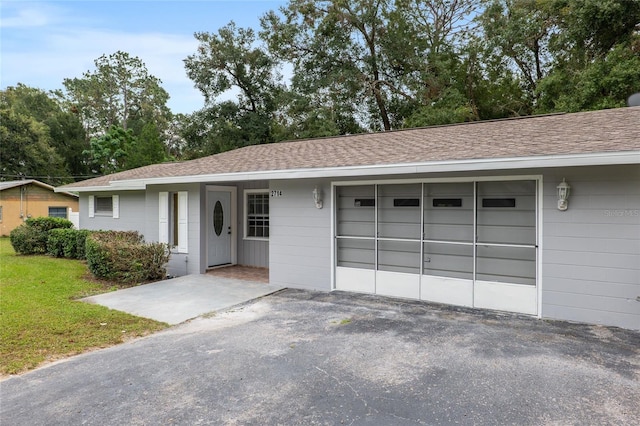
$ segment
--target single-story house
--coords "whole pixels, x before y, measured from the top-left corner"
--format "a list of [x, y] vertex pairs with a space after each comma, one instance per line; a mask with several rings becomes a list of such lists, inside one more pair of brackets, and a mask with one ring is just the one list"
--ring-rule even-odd
[[60, 217], [74, 221], [78, 214], [79, 196], [65, 191], [55, 192], [53, 186], [33, 179], [5, 181], [0, 182], [0, 236], [8, 236], [12, 230], [17, 227], [30, 217]]
[[589, 112], [538, 116], [250, 146], [196, 160], [152, 165], [64, 186], [57, 190], [80, 192], [80, 228], [141, 231], [147, 241], [167, 242], [174, 249], [168, 269], [171, 275], [200, 274], [220, 265], [242, 264], [269, 268], [269, 282], [293, 288], [350, 291], [527, 314], [534, 316], [640, 329], [640, 106]]

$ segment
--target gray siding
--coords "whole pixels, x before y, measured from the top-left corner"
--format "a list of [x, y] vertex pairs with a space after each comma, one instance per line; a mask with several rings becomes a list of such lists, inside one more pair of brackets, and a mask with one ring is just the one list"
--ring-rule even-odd
[[[80, 229], [97, 230], [111, 230], [124, 231], [137, 230], [146, 237], [147, 227], [148, 223], [145, 204], [145, 191], [124, 191], [122, 192], [111, 192], [81, 193], [79, 201], [80, 225]], [[90, 195], [101, 197], [119, 195], [119, 218], [114, 218], [110, 216], [96, 214], [92, 219], [88, 215], [89, 208], [88, 205]]]
[[237, 198], [238, 204], [238, 221], [237, 244], [238, 250], [237, 263], [243, 265], [262, 267], [269, 267], [269, 241], [246, 239], [244, 237], [245, 218], [244, 189], [269, 189], [269, 185], [268, 181], [252, 181], [237, 184], [238, 194]]
[[[330, 182], [317, 180], [294, 180], [290, 181], [270, 181], [270, 190], [282, 191], [282, 196], [270, 198], [270, 232], [269, 253], [270, 283], [295, 288], [329, 291], [331, 287], [331, 217], [332, 211]], [[312, 196], [312, 191], [316, 185], [322, 188], [324, 204], [322, 209], [316, 209]]]
[[[640, 329], [640, 303], [636, 299], [640, 294], [640, 166], [631, 166], [570, 168], [545, 172], [544, 177], [542, 312], [543, 317], [588, 322], [634, 329]], [[571, 186], [568, 211], [562, 212], [557, 210], [556, 186], [561, 182], [564, 177]]]

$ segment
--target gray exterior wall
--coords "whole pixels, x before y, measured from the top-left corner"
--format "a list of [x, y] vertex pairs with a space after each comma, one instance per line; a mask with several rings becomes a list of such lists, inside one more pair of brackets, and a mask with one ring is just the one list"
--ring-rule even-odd
[[[640, 329], [640, 236], [640, 166], [630, 165], [486, 172], [482, 173], [446, 174], [451, 177], [543, 175], [541, 263], [541, 317]], [[331, 180], [277, 180], [269, 182], [269, 190], [276, 192], [270, 198], [270, 241], [244, 240], [244, 189], [267, 188], [267, 181], [238, 183], [238, 224], [237, 243], [239, 264], [270, 267], [270, 283], [296, 288], [331, 291], [332, 257], [331, 219], [333, 212], [331, 201]], [[172, 254], [168, 273], [175, 275], [205, 272], [206, 239], [200, 225], [205, 209], [206, 184], [151, 186], [145, 191], [120, 191], [120, 219], [103, 216], [88, 218], [88, 195], [111, 195], [115, 193], [80, 194], [80, 227], [86, 229], [140, 230], [148, 241], [158, 241], [158, 191], [189, 191], [189, 254]], [[565, 178], [572, 188], [567, 212], [557, 210], [556, 186]], [[316, 209], [311, 192], [317, 185], [322, 189], [324, 204], [323, 209]], [[396, 176], [400, 179], [445, 177], [441, 175]], [[356, 180], [376, 179], [364, 176]]]
[[249, 189], [269, 189], [269, 185], [268, 181], [251, 181], [249, 182], [239, 183], [237, 186], [238, 190], [237, 199], [238, 204], [237, 209], [238, 215], [237, 250], [237, 264], [244, 265], [262, 267], [269, 267], [269, 240], [260, 240], [244, 239], [245, 223], [246, 219], [244, 210], [245, 210], [244, 190]]
[[[163, 191], [188, 191], [188, 238], [189, 244], [187, 253], [172, 252], [167, 269], [167, 274], [177, 276], [205, 272], [200, 270], [202, 248], [201, 247], [200, 226], [201, 208], [200, 204], [201, 194], [201, 184], [191, 184], [187, 185], [151, 186], [145, 191], [133, 191], [82, 193], [80, 197], [80, 229], [98, 230], [139, 231], [147, 242], [157, 242], [159, 237], [159, 207], [158, 192]], [[119, 195], [119, 218], [96, 214], [93, 218], [88, 217], [88, 201], [90, 195], [103, 197], [104, 196]]]
[[[633, 329], [640, 329], [640, 302], [635, 299], [640, 296], [640, 165], [626, 166], [565, 168], [561, 170], [549, 170], [544, 173], [542, 295], [542, 317], [610, 325]], [[564, 177], [571, 186], [568, 210], [564, 212], [557, 210], [556, 186], [561, 182]]]
[[188, 253], [179, 253], [175, 250], [172, 251], [167, 269], [168, 274], [174, 276], [178, 276], [203, 273], [205, 271], [200, 267], [204, 263], [202, 258], [205, 253], [202, 246], [202, 239], [200, 229], [200, 222], [203, 215], [201, 203], [202, 195], [204, 190], [202, 185], [198, 184], [181, 184], [177, 185], [155, 185], [147, 187], [146, 196], [146, 209], [148, 217], [147, 229], [145, 235], [145, 241], [158, 241], [159, 237], [159, 192], [164, 191], [171, 192], [188, 191]]
[[[270, 228], [269, 255], [270, 283], [297, 288], [327, 291], [331, 290], [331, 272], [332, 268], [331, 249], [331, 217], [332, 213], [330, 180], [278, 180], [270, 182], [270, 191], [281, 191], [281, 195], [270, 197]], [[316, 209], [311, 193], [316, 185], [322, 189], [324, 201], [323, 209]]]
[[[122, 231], [137, 230], [144, 235], [149, 222], [146, 214], [145, 197], [145, 191], [122, 191], [120, 192], [109, 192], [81, 193], [79, 200], [79, 217], [80, 229], [97, 230], [113, 230]], [[88, 217], [89, 207], [89, 196], [92, 195], [98, 197], [103, 197], [119, 195], [119, 218], [114, 218], [111, 216], [97, 214], [92, 218]]]

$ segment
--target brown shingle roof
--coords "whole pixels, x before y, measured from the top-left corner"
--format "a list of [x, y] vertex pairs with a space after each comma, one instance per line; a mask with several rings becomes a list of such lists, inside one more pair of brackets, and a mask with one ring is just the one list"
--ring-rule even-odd
[[106, 186], [112, 181], [220, 174], [377, 165], [511, 158], [635, 151], [640, 151], [640, 107], [633, 107], [568, 114], [545, 115], [503, 120], [478, 122], [385, 132], [284, 142], [273, 144], [250, 146], [190, 161], [152, 165], [71, 184], [74, 188]]
[[[56, 189], [52, 186], [34, 179], [27, 179], [23, 180], [4, 181], [0, 182], [0, 191], [2, 191], [13, 188], [33, 184], [45, 188], [49, 190], [53, 190]], [[76, 194], [60, 191], [62, 193], [69, 196], [78, 198], [78, 195]]]

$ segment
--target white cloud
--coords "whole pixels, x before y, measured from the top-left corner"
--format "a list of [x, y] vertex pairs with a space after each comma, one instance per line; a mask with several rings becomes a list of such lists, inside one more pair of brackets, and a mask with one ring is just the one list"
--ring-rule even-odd
[[0, 28], [20, 28], [43, 27], [51, 23], [51, 19], [49, 12], [52, 11], [48, 8], [37, 8], [33, 6], [22, 7], [19, 3], [9, 3], [2, 5], [2, 16], [0, 16]]
[[109, 30], [100, 30], [77, 28], [49, 28], [46, 34], [32, 34], [28, 50], [6, 48], [6, 42], [3, 47], [2, 58], [2, 86], [13, 85], [19, 82], [44, 89], [62, 89], [62, 81], [66, 78], [81, 77], [84, 72], [94, 69], [94, 60], [104, 54], [108, 55], [120, 50], [140, 58], [146, 65], [151, 74], [161, 79], [164, 87], [170, 94], [169, 106], [175, 112], [189, 113], [202, 107], [203, 99], [186, 75], [183, 60], [196, 51], [198, 42], [191, 36], [156, 33], [144, 33], [140, 34]]

